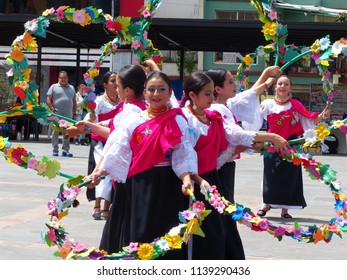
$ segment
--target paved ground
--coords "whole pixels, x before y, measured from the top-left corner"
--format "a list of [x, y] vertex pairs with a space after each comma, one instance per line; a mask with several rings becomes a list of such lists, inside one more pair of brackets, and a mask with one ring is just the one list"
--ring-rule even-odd
[[[0, 161], [1, 170], [0, 177], [0, 260], [53, 260], [57, 258], [52, 255], [56, 248], [50, 248], [41, 241], [40, 232], [45, 229], [45, 223], [49, 218], [47, 214], [47, 202], [56, 196], [59, 186], [67, 180], [61, 176], [50, 180], [44, 177], [38, 176], [31, 170], [26, 170], [14, 165], [9, 165], [1, 156]], [[347, 233], [341, 239], [335, 235], [330, 243], [305, 244], [286, 237], [280, 242], [267, 233], [253, 232], [241, 224], [239, 228], [248, 260], [271, 260], [275, 259], [288, 260], [336, 260], [340, 259], [347, 260], [345, 252], [347, 244]], [[258, 153], [252, 156], [245, 155], [237, 162], [236, 191], [236, 201], [251, 208], [255, 212], [259, 207], [261, 199], [260, 183], [262, 171], [262, 158]], [[305, 194], [308, 206], [305, 210], [292, 211], [291, 214], [304, 226], [326, 223], [333, 215], [333, 205], [334, 201], [328, 187], [321, 183], [308, 178], [305, 172]], [[93, 205], [85, 199], [85, 188], [78, 198], [81, 205], [71, 211], [68, 217], [64, 218], [67, 231], [78, 241], [84, 241], [91, 245], [98, 246], [104, 221], [94, 221], [91, 216]], [[72, 145], [71, 152], [75, 154], [73, 158], [65, 158], [59, 157], [62, 172], [74, 175], [85, 175], [87, 168], [87, 159], [89, 147]], [[335, 170], [342, 183], [342, 187], [347, 186], [347, 178], [346, 167], [347, 159], [346, 155], [322, 155], [314, 157], [318, 161], [329, 164]], [[45, 141], [38, 142], [27, 142], [19, 143], [39, 158], [45, 155], [51, 156], [51, 145]], [[271, 210], [266, 217], [272, 222], [284, 225], [290, 225], [279, 218], [280, 210]], [[18, 142], [13, 142], [13, 146], [19, 144]]]

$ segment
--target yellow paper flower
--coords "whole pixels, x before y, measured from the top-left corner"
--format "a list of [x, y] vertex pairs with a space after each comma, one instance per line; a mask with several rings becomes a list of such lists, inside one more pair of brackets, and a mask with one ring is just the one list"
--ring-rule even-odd
[[253, 217], [250, 221], [251, 223], [257, 225], [262, 221], [263, 221], [263, 219], [257, 216]]
[[140, 259], [143, 260], [149, 260], [153, 257], [154, 253], [154, 249], [153, 249], [152, 245], [148, 244], [149, 243], [144, 243], [139, 246], [137, 253]]
[[5, 143], [3, 138], [4, 137], [0, 136], [0, 149], [3, 149], [5, 147]]
[[231, 204], [233, 205], [230, 205], [226, 208], [225, 209], [226, 212], [230, 214], [236, 211], [236, 209], [237, 209], [235, 205]]
[[190, 220], [187, 224], [186, 228], [188, 233], [192, 234], [196, 233], [197, 229], [198, 231], [199, 225], [197, 218], [194, 218]]
[[320, 64], [327, 67], [330, 65], [328, 61], [329, 60], [322, 60], [321, 59]]
[[32, 70], [29, 68], [28, 68], [22, 73], [24, 80], [28, 82], [30, 79], [30, 75]]
[[317, 133], [317, 140], [320, 141], [324, 140], [324, 138], [330, 134], [330, 130], [328, 129], [324, 123], [322, 123], [318, 125], [315, 129], [315, 130]]
[[170, 248], [179, 249], [181, 248], [181, 237], [178, 235], [171, 236], [169, 235], [165, 235], [165, 238], [168, 243], [168, 244]]
[[120, 24], [121, 24], [122, 28], [123, 31], [127, 32], [129, 31], [128, 27], [129, 27], [131, 21], [131, 17], [127, 17], [119, 16], [116, 21], [117, 22]]
[[33, 38], [33, 39], [30, 43], [29, 45], [28, 43], [28, 46], [29, 50], [33, 52], [36, 51], [38, 46], [35, 38]]
[[341, 120], [336, 120], [332, 125], [332, 126], [334, 129], [338, 129], [342, 127], [342, 125], [343, 127], [345, 123]]
[[98, 76], [99, 74], [98, 68], [97, 70], [96, 68], [91, 70], [90, 69], [89, 74], [90, 78], [93, 78]]
[[7, 157], [6, 161], [9, 163], [14, 163], [12, 159], [12, 153], [14, 149], [13, 147], [12, 147], [8, 149], [7, 152]]
[[249, 66], [253, 61], [253, 58], [248, 54], [243, 58], [243, 62], [247, 65], [245, 66]]
[[51, 13], [51, 9], [45, 9], [47, 10], [43, 11], [42, 16], [45, 17], [49, 16]]
[[68, 215], [68, 212], [66, 211], [64, 211], [58, 214], [58, 220], [60, 220], [64, 217]]
[[320, 51], [320, 40], [317, 39], [310, 47], [311, 52], [314, 53], [319, 53]]

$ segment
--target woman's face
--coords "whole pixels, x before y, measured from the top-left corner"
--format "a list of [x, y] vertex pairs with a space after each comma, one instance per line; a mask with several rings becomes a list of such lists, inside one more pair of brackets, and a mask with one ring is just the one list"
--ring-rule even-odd
[[107, 93], [112, 96], [115, 96], [118, 90], [117, 81], [117, 75], [114, 73], [112, 73], [109, 78], [107, 83], [104, 83], [104, 87]]
[[235, 97], [237, 87], [235, 78], [232, 75], [230, 71], [227, 71], [225, 77], [225, 79], [223, 83], [223, 88], [222, 86], [221, 91], [218, 95], [218, 96], [223, 103], [225, 103], [227, 99], [234, 97]]
[[290, 94], [291, 90], [291, 83], [288, 77], [280, 77], [277, 81], [275, 89], [276, 89], [276, 94], [277, 92], [278, 97], [282, 98], [286, 98]]
[[124, 88], [122, 83], [118, 75], [116, 79], [116, 84], [118, 92], [118, 95], [121, 101], [125, 101], [127, 96], [127, 93], [125, 88]]
[[201, 91], [197, 94], [191, 92], [190, 97], [194, 102], [198, 109], [203, 110], [210, 107], [214, 100], [214, 96], [213, 94], [214, 90], [214, 86], [212, 82], [207, 84], [206, 84]]
[[144, 95], [147, 101], [152, 109], [158, 109], [162, 108], [167, 105], [170, 99], [172, 91], [171, 90], [166, 82], [162, 79], [158, 77], [155, 77], [147, 81], [145, 90]]

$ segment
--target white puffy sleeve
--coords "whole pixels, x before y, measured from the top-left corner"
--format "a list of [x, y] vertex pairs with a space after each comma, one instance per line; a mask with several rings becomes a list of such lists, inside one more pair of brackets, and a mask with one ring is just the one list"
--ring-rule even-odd
[[267, 118], [267, 115], [270, 114], [269, 107], [271, 104], [267, 101], [272, 101], [270, 100], [266, 100], [262, 102], [262, 103], [254, 112], [254, 116], [255, 116], [252, 122], [246, 121], [242, 121], [242, 127], [246, 130], [253, 131], [257, 131], [262, 127], [264, 120], [268, 119]]
[[259, 111], [259, 104], [260, 106], [259, 98], [254, 90], [249, 89], [237, 94], [236, 95], [236, 96], [227, 100], [227, 106], [235, 116], [236, 117], [238, 121], [246, 121], [251, 123], [254, 122], [255, 118], [257, 118], [257, 116], [256, 112]]
[[225, 126], [225, 135], [229, 145], [234, 146], [234, 147], [242, 145], [243, 146], [252, 147], [256, 133], [257, 132], [251, 131], [247, 131], [242, 128], [238, 125], [234, 124], [229, 124]]
[[197, 159], [197, 155], [195, 151], [191, 142], [191, 132], [189, 131], [189, 127], [187, 121], [181, 116], [177, 114], [176, 119], [177, 123], [182, 133], [181, 143], [173, 147], [172, 156], [172, 167], [176, 175], [179, 177], [185, 172], [189, 172], [191, 174], [198, 174]]
[[142, 111], [138, 106], [131, 104], [124, 104], [123, 110], [119, 113], [113, 118], [113, 122], [115, 130], [111, 132], [104, 147], [103, 152], [104, 156], [107, 152], [110, 146], [112, 146], [118, 136], [114, 136], [117, 134], [115, 132], [119, 126], [121, 126], [123, 121], [130, 119], [134, 118], [130, 116], [134, 114], [138, 114], [142, 112]]
[[139, 120], [137, 114], [133, 114], [128, 120], [127, 125], [122, 125], [118, 126], [116, 130], [111, 134], [105, 145], [104, 158], [99, 168], [102, 169], [109, 173], [110, 178], [118, 182], [125, 182], [128, 174], [129, 169], [132, 159], [132, 151], [130, 146], [130, 142], [133, 130], [139, 125]]
[[306, 131], [306, 130], [315, 128], [317, 126], [314, 123], [314, 119], [307, 118], [296, 112], [294, 112], [295, 118], [300, 120], [300, 122], [304, 131]]

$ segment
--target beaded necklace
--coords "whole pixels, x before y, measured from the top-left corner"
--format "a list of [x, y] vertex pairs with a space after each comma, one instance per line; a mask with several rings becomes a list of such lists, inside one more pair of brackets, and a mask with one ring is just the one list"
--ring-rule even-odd
[[154, 118], [159, 115], [166, 113], [168, 110], [169, 112], [169, 107], [167, 106], [157, 109], [154, 109], [149, 106], [147, 109], [148, 116], [151, 118]]

